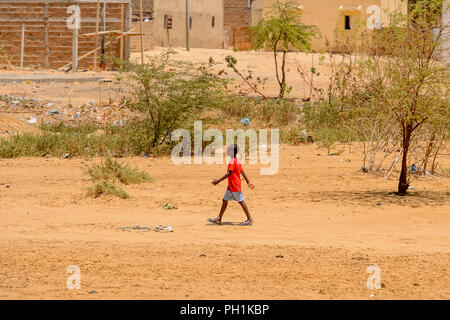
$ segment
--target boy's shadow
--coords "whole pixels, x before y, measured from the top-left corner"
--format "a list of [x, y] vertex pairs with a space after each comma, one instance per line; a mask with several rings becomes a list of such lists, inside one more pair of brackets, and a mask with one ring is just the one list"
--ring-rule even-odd
[[250, 225], [243, 225], [239, 224], [242, 222], [222, 222], [221, 225], [219, 225], [211, 223], [207, 223], [207, 225], [212, 226], [231, 226], [246, 227]]

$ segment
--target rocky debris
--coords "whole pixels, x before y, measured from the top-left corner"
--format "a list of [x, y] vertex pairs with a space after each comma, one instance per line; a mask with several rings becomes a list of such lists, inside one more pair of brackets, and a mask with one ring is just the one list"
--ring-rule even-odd
[[56, 101], [41, 101], [37, 99], [33, 99], [25, 96], [21, 97], [6, 95], [0, 95], [0, 113], [10, 113], [26, 115], [27, 113], [28, 117], [36, 118], [36, 122], [50, 123], [61, 122], [71, 125], [81, 123], [94, 123], [100, 125], [107, 125], [124, 126], [127, 122], [139, 119], [143, 119], [144, 115], [129, 109], [127, 101], [119, 103], [113, 103], [98, 105], [94, 100], [90, 100], [83, 104], [74, 106], [70, 105], [59, 106], [55, 109]]

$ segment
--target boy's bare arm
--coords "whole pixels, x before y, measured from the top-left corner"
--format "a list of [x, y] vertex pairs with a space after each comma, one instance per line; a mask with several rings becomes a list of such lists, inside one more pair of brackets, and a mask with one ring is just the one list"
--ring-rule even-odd
[[255, 187], [250, 181], [248, 177], [245, 172], [246, 171], [242, 171], [242, 174], [248, 185], [251, 189], [254, 189]]
[[232, 171], [228, 171], [224, 176], [219, 179], [214, 179], [212, 182], [213, 185], [216, 185], [222, 181], [228, 178], [230, 175]]

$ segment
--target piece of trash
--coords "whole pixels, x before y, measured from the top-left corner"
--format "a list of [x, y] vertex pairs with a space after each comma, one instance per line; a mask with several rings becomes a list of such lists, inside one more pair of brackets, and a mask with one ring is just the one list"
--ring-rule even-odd
[[367, 173], [368, 171], [368, 169], [367, 168], [363, 166], [361, 169], [362, 172]]
[[422, 169], [414, 164], [413, 163], [410, 169], [410, 172], [413, 173], [417, 173], [422, 174], [423, 170], [422, 172]]
[[277, 255], [276, 258], [284, 258], [284, 256], [282, 255]]
[[177, 209], [177, 207], [173, 205], [168, 203], [163, 203], [165, 204], [161, 204], [158, 206], [167, 210]]
[[242, 123], [246, 126], [249, 126], [250, 124], [250, 120], [247, 118], [243, 118], [239, 121]]
[[63, 156], [63, 158], [67, 159], [71, 157], [72, 156], [68, 153], [64, 153]]
[[29, 123], [27, 124], [33, 124], [37, 123], [37, 119], [33, 117], [34, 118], [30, 118], [27, 122]]
[[133, 225], [135, 226], [131, 226], [121, 227], [122, 231], [131, 230], [129, 229], [134, 230], [144, 231], [149, 231], [152, 229], [149, 227], [142, 227], [138, 225]]
[[51, 115], [61, 115], [61, 112], [59, 110], [55, 109], [52, 109], [48, 111], [48, 114]]
[[382, 202], [377, 202], [376, 204], [377, 206], [381, 206], [382, 204]]
[[202, 254], [204, 253], [200, 254], [199, 258], [200, 257], [206, 257], [206, 254]]
[[92, 290], [87, 293], [91, 294], [97, 294], [97, 291], [93, 290]]
[[373, 294], [369, 295], [370, 298], [374, 298], [375, 296], [375, 294]]
[[158, 225], [160, 226], [156, 226], [154, 230], [157, 232], [164, 232], [162, 233], [169, 232], [173, 232], [174, 230], [172, 226], [168, 226]]
[[415, 190], [417, 188], [409, 186], [408, 189], [413, 190]]

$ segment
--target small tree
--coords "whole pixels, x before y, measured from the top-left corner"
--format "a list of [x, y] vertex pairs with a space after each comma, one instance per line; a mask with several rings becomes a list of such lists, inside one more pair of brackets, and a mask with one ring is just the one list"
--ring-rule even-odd
[[[398, 13], [391, 14], [390, 26], [379, 32], [365, 30], [358, 34], [359, 44], [353, 51], [359, 54], [342, 55], [338, 70], [332, 76], [332, 83], [334, 87], [329, 90], [328, 106], [336, 117], [336, 122], [343, 127], [353, 129], [356, 133], [361, 128], [377, 127], [375, 132], [384, 135], [383, 130], [387, 127], [390, 137], [389, 141], [400, 148], [401, 165], [397, 193], [401, 195], [406, 195], [411, 179], [411, 173], [417, 172], [416, 164], [426, 166], [431, 150], [436, 151], [436, 142], [443, 141], [448, 132], [450, 122], [449, 89], [450, 84], [448, 69], [445, 64], [436, 59], [436, 50], [440, 44], [440, 37], [448, 26], [443, 26], [440, 17], [443, 0], [417, 0], [410, 8], [408, 17]], [[389, 140], [384, 137], [375, 138], [379, 141]], [[425, 148], [418, 148], [422, 144]]]
[[142, 64], [126, 61], [116, 61], [120, 66], [126, 82], [132, 89], [132, 107], [146, 114], [149, 125], [148, 133], [152, 138], [152, 147], [163, 144], [172, 131], [185, 122], [199, 116], [208, 108], [212, 108], [222, 101], [224, 82], [210, 72], [207, 65], [196, 66], [192, 64], [169, 59], [176, 52], [170, 49], [155, 57], [148, 57], [148, 63]]
[[[290, 0], [286, 2], [281, 3], [277, 0], [274, 4], [272, 14], [266, 18], [261, 19], [256, 26], [252, 28], [252, 34], [253, 48], [256, 49], [270, 48], [273, 52], [274, 56], [276, 76], [280, 89], [279, 98], [283, 98], [285, 93], [289, 91], [286, 82], [286, 62], [287, 54], [291, 48], [302, 51], [309, 51], [311, 48], [311, 39], [318, 34], [318, 27], [305, 25], [300, 21], [301, 10], [295, 1]], [[279, 66], [278, 56], [280, 52], [282, 53], [281, 66]]]

